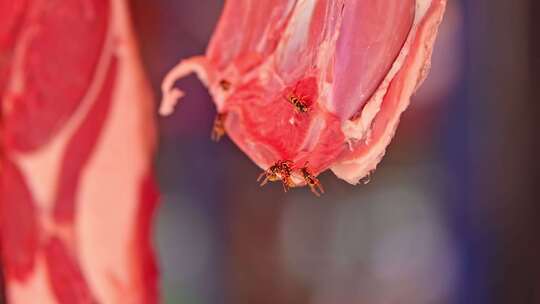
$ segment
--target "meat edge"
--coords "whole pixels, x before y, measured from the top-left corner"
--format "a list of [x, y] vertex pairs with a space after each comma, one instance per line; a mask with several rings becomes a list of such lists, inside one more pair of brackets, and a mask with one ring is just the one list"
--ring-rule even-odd
[[[406, 109], [410, 103], [410, 98], [427, 76], [431, 63], [431, 57], [439, 25], [442, 20], [446, 5], [446, 0], [417, 0], [417, 8], [422, 16], [422, 7], [427, 8], [422, 17], [417, 19], [410, 36], [411, 42], [405, 44], [402, 53], [386, 77], [367, 104], [361, 115], [357, 120], [345, 122], [342, 127], [343, 132], [349, 140], [374, 140], [369, 143], [370, 147], [367, 153], [342, 160], [330, 168], [338, 178], [342, 179], [351, 184], [358, 184], [362, 178], [370, 174], [377, 166], [386, 152], [386, 148], [395, 134], [401, 115]], [[383, 103], [388, 102], [387, 98], [399, 98], [398, 106], [387, 125], [383, 133], [377, 139], [370, 139], [370, 128]], [[392, 88], [395, 81], [402, 81], [402, 84]], [[346, 156], [355, 155], [353, 151]]]

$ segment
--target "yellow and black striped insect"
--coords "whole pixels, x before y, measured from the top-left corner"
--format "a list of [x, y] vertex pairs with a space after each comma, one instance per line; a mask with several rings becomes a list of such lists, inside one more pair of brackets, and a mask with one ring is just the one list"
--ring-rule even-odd
[[226, 113], [218, 113], [215, 118], [211, 134], [211, 138], [214, 142], [218, 142], [225, 134], [226, 132], [225, 127], [225, 123]]
[[324, 189], [319, 181], [311, 172], [307, 167], [308, 166], [308, 162], [307, 161], [303, 168], [301, 168], [301, 172], [306, 183], [310, 188], [311, 191], [317, 196], [322, 196], [320, 195], [325, 193]]
[[297, 112], [298, 111], [300, 113], [305, 113], [309, 111], [309, 107], [304, 97], [298, 97], [297, 95], [293, 94], [287, 96], [286, 100], [294, 106]]
[[225, 79], [223, 79], [219, 81], [219, 85], [223, 91], [227, 91], [231, 88], [232, 84], [227, 80]]
[[293, 165], [292, 161], [286, 160], [280, 160], [270, 167], [265, 171], [259, 175], [257, 181], [262, 181], [260, 186], [264, 186], [268, 181], [272, 181], [272, 182], [281, 180], [282, 182], [284, 191], [287, 192], [289, 188], [293, 187], [293, 183], [291, 179], [291, 174], [293, 169]]

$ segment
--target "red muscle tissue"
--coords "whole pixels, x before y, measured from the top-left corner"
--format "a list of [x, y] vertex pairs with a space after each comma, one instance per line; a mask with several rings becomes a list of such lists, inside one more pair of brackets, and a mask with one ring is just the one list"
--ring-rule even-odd
[[285, 188], [307, 184], [316, 195], [323, 190], [315, 176], [329, 168], [340, 178], [354, 185], [376, 168], [396, 130], [401, 113], [407, 108], [410, 98], [427, 74], [436, 33], [446, 5], [446, 0], [228, 0], [205, 55], [183, 60], [166, 76], [162, 84], [163, 98], [160, 113], [167, 115], [184, 92], [174, 88], [174, 81], [194, 71], [208, 88], [215, 102], [218, 112], [212, 138], [219, 139], [225, 132], [264, 172], [261, 177], [262, 182], [281, 180]]
[[5, 278], [8, 303], [154, 303], [157, 299], [156, 283], [157, 273], [150, 243], [150, 225], [156, 197], [151, 168], [154, 140], [151, 93], [141, 65], [129, 19], [127, 1], [119, 0], [16, 0], [0, 0], [0, 85], [1, 107], [0, 202], [0, 239], [2, 268]]

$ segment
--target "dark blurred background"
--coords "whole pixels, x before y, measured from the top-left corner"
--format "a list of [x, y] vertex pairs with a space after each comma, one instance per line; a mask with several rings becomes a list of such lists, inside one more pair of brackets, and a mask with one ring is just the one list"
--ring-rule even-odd
[[[431, 75], [413, 99], [387, 155], [367, 185], [351, 186], [327, 172], [320, 178], [328, 193], [318, 199], [305, 189], [298, 189], [285, 194], [278, 183], [259, 188], [255, 180], [260, 170], [227, 139], [217, 144], [211, 142], [209, 136], [215, 109], [205, 89], [193, 75], [177, 84], [188, 93], [172, 117], [159, 118], [160, 144], [157, 163], [162, 200], [156, 231], [162, 276], [162, 293], [166, 303], [234, 304], [255, 303], [305, 304], [384, 303], [416, 304], [431, 303], [540, 303], [540, 189], [538, 179], [540, 83], [534, 67], [540, 65], [538, 0], [450, 0], [434, 53]], [[133, 4], [136, 24], [145, 62], [158, 100], [161, 78], [182, 58], [203, 53], [221, 10], [222, 0], [135, 0]]]

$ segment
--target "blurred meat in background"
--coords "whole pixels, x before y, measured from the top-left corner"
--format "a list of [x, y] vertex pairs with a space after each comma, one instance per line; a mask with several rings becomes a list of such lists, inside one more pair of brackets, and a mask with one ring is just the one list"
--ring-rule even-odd
[[155, 131], [151, 91], [141, 60], [132, 25], [129, 2], [124, 0], [52, 1], [20, 1], [0, 0], [0, 94], [1, 98], [0, 161], [0, 249], [6, 300], [11, 303], [154, 303], [158, 301], [157, 270], [151, 243], [151, 226], [157, 199], [152, 163], [155, 147]]

